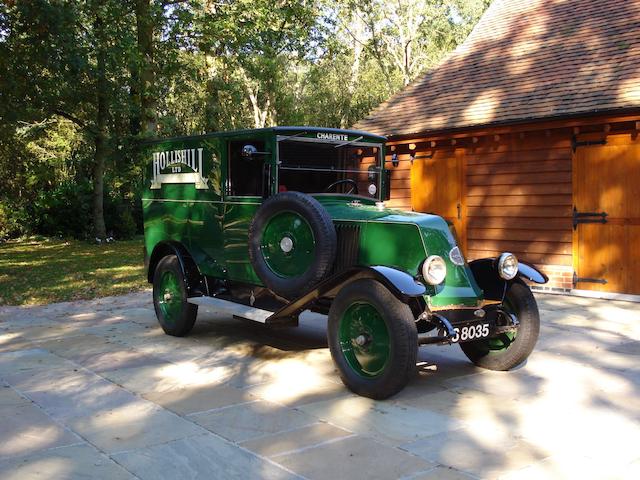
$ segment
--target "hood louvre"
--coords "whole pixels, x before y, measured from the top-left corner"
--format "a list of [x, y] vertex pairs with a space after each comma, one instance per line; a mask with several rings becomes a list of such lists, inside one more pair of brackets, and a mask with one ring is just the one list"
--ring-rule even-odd
[[334, 222], [337, 235], [337, 255], [332, 273], [335, 274], [357, 264], [360, 251], [360, 225], [340, 222]]

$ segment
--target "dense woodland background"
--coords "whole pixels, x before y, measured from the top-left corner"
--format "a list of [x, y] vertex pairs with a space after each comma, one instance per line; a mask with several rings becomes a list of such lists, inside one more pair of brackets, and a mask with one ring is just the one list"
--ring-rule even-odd
[[143, 162], [136, 148], [143, 139], [263, 126], [301, 124], [347, 128], [435, 64], [466, 37], [491, 0], [315, 0], [1, 0], [0, 5], [0, 240], [34, 233], [82, 238], [129, 237], [142, 230], [139, 196]]

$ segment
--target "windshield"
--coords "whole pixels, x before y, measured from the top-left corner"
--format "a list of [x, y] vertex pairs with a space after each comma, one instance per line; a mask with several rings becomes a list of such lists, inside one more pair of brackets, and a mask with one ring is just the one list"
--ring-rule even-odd
[[278, 144], [279, 171], [278, 184], [279, 191], [293, 190], [311, 194], [331, 193], [359, 195], [374, 199], [380, 199], [380, 181], [381, 149], [379, 145], [366, 144], [362, 142], [339, 142], [329, 143], [293, 138], [281, 140]]

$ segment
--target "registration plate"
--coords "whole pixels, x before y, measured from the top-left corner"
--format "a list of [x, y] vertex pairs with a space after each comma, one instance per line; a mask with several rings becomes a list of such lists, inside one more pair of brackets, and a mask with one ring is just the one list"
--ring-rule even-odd
[[475, 340], [488, 337], [490, 334], [490, 327], [489, 323], [478, 323], [476, 324], [469, 325], [458, 327], [454, 327], [455, 335], [451, 340], [453, 343], [464, 342]]

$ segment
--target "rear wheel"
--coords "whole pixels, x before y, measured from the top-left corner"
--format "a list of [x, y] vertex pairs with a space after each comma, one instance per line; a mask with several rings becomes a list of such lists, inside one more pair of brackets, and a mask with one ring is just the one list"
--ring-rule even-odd
[[333, 301], [330, 309], [328, 323], [328, 341], [332, 356], [339, 370], [342, 381], [349, 389], [358, 394], [376, 399], [388, 398], [403, 389], [415, 371], [417, 355], [417, 332], [414, 318], [409, 306], [401, 302], [379, 282], [368, 279], [362, 279], [349, 284], [341, 290]]
[[486, 369], [506, 371], [515, 367], [525, 361], [533, 350], [538, 339], [540, 324], [539, 313], [535, 299], [529, 287], [521, 283], [514, 283], [508, 291], [503, 304], [504, 310], [518, 320], [517, 330], [501, 333], [493, 337], [460, 344], [461, 348], [467, 357], [475, 364]]
[[156, 315], [161, 326], [166, 334], [174, 336], [183, 336], [190, 332], [194, 325], [196, 319], [198, 307], [188, 302], [183, 273], [176, 255], [168, 255], [161, 259], [156, 268], [153, 279], [153, 298]]

